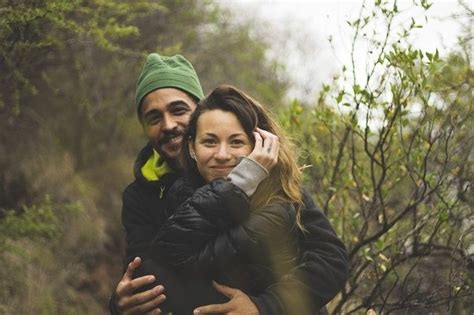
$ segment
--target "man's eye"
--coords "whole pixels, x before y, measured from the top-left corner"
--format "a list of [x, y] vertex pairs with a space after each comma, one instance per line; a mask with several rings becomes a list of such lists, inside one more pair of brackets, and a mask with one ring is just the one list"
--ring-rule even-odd
[[160, 117], [156, 116], [151, 116], [153, 117], [148, 117], [146, 120], [147, 125], [154, 125], [160, 122]]
[[188, 110], [185, 108], [177, 108], [172, 111], [173, 115], [175, 115], [179, 116], [185, 114]]

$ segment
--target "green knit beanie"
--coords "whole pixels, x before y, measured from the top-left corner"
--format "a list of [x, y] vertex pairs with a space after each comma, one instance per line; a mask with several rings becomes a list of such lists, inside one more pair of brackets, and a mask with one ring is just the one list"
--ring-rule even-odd
[[149, 93], [157, 89], [166, 87], [177, 88], [186, 92], [198, 100], [202, 99], [204, 96], [198, 77], [192, 65], [187, 59], [180, 55], [176, 55], [169, 57], [160, 55], [156, 53], [149, 54], [144, 65], [137, 82], [135, 99], [137, 110], [139, 111], [143, 98]]

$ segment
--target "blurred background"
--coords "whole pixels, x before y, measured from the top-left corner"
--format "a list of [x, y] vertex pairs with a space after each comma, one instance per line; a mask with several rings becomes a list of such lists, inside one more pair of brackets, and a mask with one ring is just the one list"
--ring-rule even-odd
[[136, 116], [133, 99], [136, 77], [147, 53], [182, 54], [193, 62], [206, 94], [220, 83], [235, 84], [270, 108], [298, 145], [301, 165], [305, 167], [305, 182], [347, 246], [351, 263], [350, 278], [344, 290], [328, 305], [331, 314], [362, 313], [371, 308], [382, 314], [473, 314], [474, 224], [472, 189], [473, 174], [472, 25], [473, 7], [469, 2], [423, 1], [293, 1], [162, 0], [0, 0], [0, 314], [106, 314], [108, 299], [122, 275], [124, 232], [121, 225], [121, 192], [131, 180], [134, 157], [146, 142]]

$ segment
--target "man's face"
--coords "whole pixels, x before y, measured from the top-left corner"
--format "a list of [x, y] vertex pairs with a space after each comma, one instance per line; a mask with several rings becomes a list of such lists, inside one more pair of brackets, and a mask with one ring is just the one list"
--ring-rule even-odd
[[149, 93], [143, 100], [141, 111], [144, 129], [147, 136], [152, 146], [167, 159], [176, 159], [180, 153], [183, 136], [191, 115], [196, 107], [195, 101], [187, 94], [179, 89], [171, 88], [162, 88]]

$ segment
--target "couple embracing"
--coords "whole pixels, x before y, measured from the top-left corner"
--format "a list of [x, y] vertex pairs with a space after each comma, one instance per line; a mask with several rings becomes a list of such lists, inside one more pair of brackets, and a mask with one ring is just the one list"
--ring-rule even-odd
[[347, 278], [347, 259], [345, 247], [336, 235], [329, 222], [302, 186], [300, 170], [293, 145], [265, 107], [235, 87], [220, 86], [204, 97], [198, 77], [190, 62], [180, 55], [168, 57], [150, 53], [138, 79], [136, 94], [137, 114], [149, 141], [139, 154], [134, 167], [135, 179], [124, 191], [122, 217], [127, 242], [125, 274], [115, 290], [110, 302], [111, 314], [259, 314], [263, 315], [296, 314], [325, 314], [324, 305], [339, 292]]

